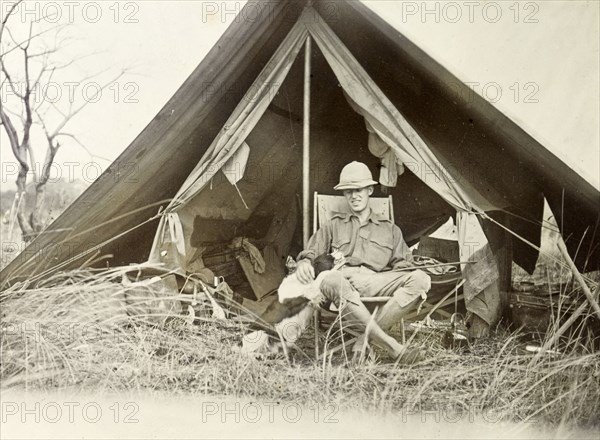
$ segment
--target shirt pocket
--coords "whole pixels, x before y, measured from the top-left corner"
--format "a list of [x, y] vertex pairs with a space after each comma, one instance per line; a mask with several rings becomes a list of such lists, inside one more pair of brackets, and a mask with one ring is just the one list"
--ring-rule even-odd
[[338, 236], [334, 236], [332, 240], [331, 249], [332, 254], [334, 252], [337, 250], [341, 251], [345, 256], [349, 256], [349, 252], [350, 242], [351, 242], [350, 237]]
[[392, 258], [393, 252], [392, 235], [386, 232], [388, 231], [376, 229], [372, 230], [369, 238], [361, 236], [364, 241], [366, 258], [366, 262], [376, 271], [380, 271], [388, 266]]
[[336, 221], [333, 225], [332, 231], [331, 252], [338, 250], [342, 252], [346, 256], [350, 255], [350, 249], [352, 234], [353, 234], [351, 222]]

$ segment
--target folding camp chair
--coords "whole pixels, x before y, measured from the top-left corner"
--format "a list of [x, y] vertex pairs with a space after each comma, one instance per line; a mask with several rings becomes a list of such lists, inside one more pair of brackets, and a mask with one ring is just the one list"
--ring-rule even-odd
[[[457, 302], [463, 298], [462, 294], [458, 294], [459, 289], [462, 285], [460, 272], [453, 274], [448, 274], [440, 277], [432, 276], [432, 292], [428, 295], [428, 299], [420, 308], [403, 318], [407, 320], [414, 319], [419, 316], [436, 312], [445, 317], [450, 317], [450, 313], [444, 312], [441, 308]], [[315, 191], [313, 205], [313, 233], [332, 217], [333, 213], [348, 213], [348, 206], [344, 196], [320, 195]], [[390, 219], [394, 224], [393, 196], [387, 197], [371, 197], [370, 202], [371, 209], [381, 217]], [[314, 315], [315, 347], [315, 356], [319, 358], [320, 329], [322, 312], [331, 314], [329, 310], [316, 309]], [[392, 297], [366, 297], [360, 299], [370, 309], [383, 305]], [[346, 329], [353, 337], [337, 347], [328, 351], [331, 352], [337, 351], [340, 347], [350, 343], [359, 335], [355, 331]], [[439, 292], [447, 293], [437, 304], [432, 304], [432, 299], [440, 299]]]

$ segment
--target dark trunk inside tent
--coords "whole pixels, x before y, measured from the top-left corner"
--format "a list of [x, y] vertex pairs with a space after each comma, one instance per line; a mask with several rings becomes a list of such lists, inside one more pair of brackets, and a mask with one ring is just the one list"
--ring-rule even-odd
[[[313, 5], [370, 76], [450, 172], [452, 178], [490, 207], [488, 214], [534, 245], [539, 245], [544, 196], [548, 200], [566, 240], [569, 249], [580, 269], [597, 270], [600, 258], [598, 227], [600, 197], [597, 190], [488, 102], [477, 96], [470, 100], [458, 98], [470, 96], [465, 85], [376, 14], [358, 2], [337, 2], [333, 18], [327, 2], [316, 1]], [[113, 256], [99, 264], [119, 265], [147, 261], [157, 229], [159, 208], [167, 206], [201, 158], [264, 66], [296, 22], [306, 2], [270, 1], [272, 13], [255, 20], [235, 21], [175, 95], [106, 172], [40, 236], [2, 272], [2, 283], [45, 274], [52, 268], [64, 269], [77, 267], [94, 253]], [[302, 163], [303, 53], [299, 54], [277, 95], [246, 140], [250, 148], [249, 161], [237, 189], [219, 172], [189, 205], [194, 227], [191, 239], [193, 246], [228, 242], [237, 235], [278, 244], [282, 255], [294, 255], [302, 248]], [[331, 195], [343, 165], [353, 160], [363, 161], [376, 174], [380, 161], [368, 151], [365, 120], [351, 108], [336, 78], [317, 46], [312, 54], [310, 190]], [[436, 177], [425, 168], [408, 164], [396, 187], [387, 189], [394, 199], [394, 218], [411, 244], [446, 221], [456, 211], [422, 181]], [[509, 240], [514, 261], [530, 272], [534, 268], [538, 252], [514, 235], [508, 235], [491, 222], [483, 222], [492, 247], [500, 248]], [[134, 173], [122, 174], [134, 164]], [[466, 93], [456, 94], [457, 86]]]

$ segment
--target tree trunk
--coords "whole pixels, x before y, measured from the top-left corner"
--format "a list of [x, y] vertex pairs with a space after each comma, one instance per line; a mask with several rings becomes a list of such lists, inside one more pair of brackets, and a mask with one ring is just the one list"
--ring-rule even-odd
[[21, 165], [17, 179], [17, 219], [22, 232], [22, 237], [25, 242], [29, 242], [35, 235], [34, 231], [27, 219], [26, 214], [26, 182], [28, 169], [22, 166]]
[[43, 209], [45, 200], [46, 190], [46, 182], [42, 183], [38, 183], [36, 186], [36, 190], [34, 202], [34, 207], [30, 215], [30, 224], [33, 231], [35, 235], [39, 234], [43, 230], [44, 221], [42, 218]]

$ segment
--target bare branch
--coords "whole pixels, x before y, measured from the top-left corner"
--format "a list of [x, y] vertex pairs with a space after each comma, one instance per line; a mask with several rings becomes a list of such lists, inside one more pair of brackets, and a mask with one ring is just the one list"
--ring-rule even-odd
[[8, 11], [5, 17], [0, 26], [0, 41], [1, 43], [2, 39], [3, 32], [9, 19], [13, 14], [18, 6], [24, 1], [22, 0], [17, 1], [19, 2], [14, 3], [10, 9]]
[[[31, 39], [35, 39], [40, 36], [57, 29], [61, 28], [65, 26], [66, 25], [62, 24], [44, 30], [39, 32], [39, 33], [32, 35]], [[0, 55], [1, 56], [5, 56], [17, 49], [23, 49], [23, 44], [30, 40], [29, 38], [19, 43], [18, 44], [15, 40], [15, 46]]]
[[114, 78], [110, 81], [101, 86], [95, 94], [91, 98], [87, 100], [81, 105], [77, 108], [69, 113], [65, 119], [58, 125], [51, 136], [52, 139], [57, 136], [71, 119], [77, 115], [80, 112], [95, 98], [107, 87], [111, 84], [118, 80], [125, 72], [121, 72]]
[[[40, 83], [41, 78], [44, 73], [48, 71], [45, 65], [41, 70], [39, 75], [36, 79], [33, 88], [35, 89]], [[35, 108], [36, 113], [39, 108], [46, 102], [46, 94], [44, 93], [43, 92], [39, 103]], [[50, 73], [46, 82], [46, 85], [50, 83], [54, 73], [55, 69], [53, 67], [51, 70], [50, 68]]]
[[6, 113], [0, 103], [0, 118], [9, 138], [13, 151], [17, 156], [16, 148], [18, 148], [19, 144], [17, 132], [10, 118]]
[[51, 105], [55, 110], [63, 116], [63, 118], [67, 118], [67, 115], [55, 104], [57, 103], [52, 102]]
[[56, 137], [60, 136], [64, 136], [72, 138], [77, 144], [85, 150], [92, 159], [94, 158], [98, 158], [108, 162], [112, 162], [112, 160], [98, 155], [91, 152], [76, 136], [70, 133], [66, 133], [62, 132], [63, 133], [59, 133]]
[[42, 117], [36, 109], [35, 111], [38, 118], [39, 123], [41, 124], [44, 131], [47, 139], [49, 138], [49, 133], [43, 117]]
[[[45, 21], [52, 15], [47, 14], [49, 15], [43, 15], [38, 18], [34, 20], [32, 20], [32, 23], [37, 23]], [[65, 26], [63, 23], [61, 26]], [[50, 21], [50, 22], [53, 20], [47, 20]]]
[[[35, 88], [39, 83], [41, 78], [46, 71], [48, 71], [48, 67], [49, 66], [45, 65], [41, 68], [40, 67], [40, 71], [38, 75], [33, 82], [33, 87], [31, 88], [35, 89]], [[31, 57], [30, 58], [31, 60]], [[52, 73], [51, 74], [52, 76]]]
[[4, 110], [0, 104], [0, 119], [5, 130], [8, 136], [14, 156], [23, 168], [29, 168], [25, 159], [24, 161], [23, 155], [21, 151], [18, 137], [17, 132], [12, 122], [9, 117]]
[[26, 41], [26, 43], [24, 47], [23, 48], [24, 50], [28, 50], [31, 44], [32, 40], [34, 21], [30, 22], [29, 35]]
[[4, 74], [13, 92], [18, 98], [22, 99], [25, 97], [17, 91], [15, 87], [14, 81], [13, 81], [11, 76], [6, 68], [4, 61], [4, 57], [0, 56], [0, 68]]
[[[80, 79], [79, 82], [82, 83], [94, 78], [98, 77], [112, 69], [112, 66], [108, 66], [107, 68], [96, 73], [89, 75], [86, 76]], [[119, 75], [119, 77], [123, 75], [125, 71], [122, 71]], [[114, 81], [119, 78], [118, 77], [113, 80], [114, 83]]]
[[26, 116], [24, 124], [23, 131], [22, 145], [26, 148], [29, 146], [30, 134], [32, 122], [33, 122], [31, 104], [31, 91], [30, 82], [29, 67], [28, 50], [26, 47], [23, 51], [24, 57], [25, 79], [25, 85], [26, 89], [23, 101]]
[[43, 166], [41, 170], [40, 178], [37, 184], [38, 187], [46, 184], [49, 178], [50, 171], [52, 163], [54, 162], [54, 158], [60, 146], [61, 145], [57, 142], [55, 146], [49, 139], [48, 149], [47, 147], [46, 155]]
[[4, 111], [20, 119], [22, 123], [23, 124], [25, 120], [24, 119], [23, 115], [14, 111], [7, 107], [4, 107]]
[[33, 150], [29, 144], [27, 147], [27, 151], [29, 155], [30, 163], [31, 170], [32, 170], [34, 184], [38, 182], [37, 166], [36, 168], [35, 156]]
[[51, 55], [49, 54], [57, 53], [59, 49], [55, 48], [53, 49], [47, 49], [42, 52], [38, 53], [30, 54], [30, 59], [33, 59], [41, 57]]
[[18, 43], [15, 37], [14, 37], [10, 28], [6, 28], [6, 31], [8, 35], [11, 39], [14, 45], [15, 45], [15, 49], [18, 48], [22, 48], [22, 43]]
[[[71, 60], [61, 65], [56, 65], [54, 66], [55, 70], [60, 70], [70, 66], [83, 60], [87, 58], [93, 57], [99, 53], [98, 51], [94, 51], [81, 56], [75, 57]], [[99, 74], [99, 73], [95, 75], [94, 76], [100, 75]], [[107, 68], [105, 71], [108, 70]]]

